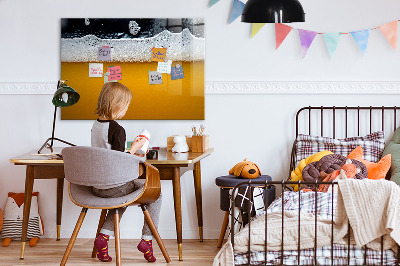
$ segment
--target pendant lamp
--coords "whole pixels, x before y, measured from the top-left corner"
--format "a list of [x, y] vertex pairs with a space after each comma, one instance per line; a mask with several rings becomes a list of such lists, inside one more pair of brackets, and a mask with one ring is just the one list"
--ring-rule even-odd
[[[53, 125], [52, 134], [51, 138], [48, 138], [39, 150], [38, 155], [45, 147], [49, 148], [53, 153], [53, 141], [56, 140], [69, 145], [71, 146], [75, 146], [75, 145], [66, 141], [54, 137], [57, 108], [58, 107], [62, 108], [63, 107], [68, 107], [73, 105], [78, 102], [80, 96], [76, 90], [70, 87], [65, 84], [65, 81], [61, 80], [57, 82], [57, 89], [53, 96], [52, 101], [52, 102], [55, 107], [53, 121]], [[50, 143], [49, 145], [49, 141], [51, 141]]]
[[244, 7], [242, 14], [241, 22], [252, 23], [282, 23], [301, 22], [305, 22], [305, 16], [303, 8], [301, 4], [298, 0], [248, 0]]

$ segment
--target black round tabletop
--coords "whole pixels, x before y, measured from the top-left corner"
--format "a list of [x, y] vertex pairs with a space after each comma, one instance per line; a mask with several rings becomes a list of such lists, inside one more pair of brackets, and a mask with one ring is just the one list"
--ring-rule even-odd
[[237, 177], [233, 175], [229, 175], [225, 176], [221, 176], [216, 178], [215, 181], [216, 185], [220, 187], [229, 188], [233, 188], [238, 184], [242, 182], [246, 182], [250, 180], [253, 182], [254, 181], [264, 181], [269, 180], [267, 181], [272, 181], [272, 179], [270, 176], [266, 175], [262, 175], [256, 178], [252, 179], [248, 179], [240, 177]]

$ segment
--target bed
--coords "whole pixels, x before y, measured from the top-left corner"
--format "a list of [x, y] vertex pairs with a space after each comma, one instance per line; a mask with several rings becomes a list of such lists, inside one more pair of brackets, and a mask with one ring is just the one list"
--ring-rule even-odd
[[[294, 181], [290, 178], [284, 181], [244, 182], [235, 187], [232, 194], [242, 185], [255, 186], [264, 185], [264, 189], [271, 185], [281, 187], [282, 193], [268, 208], [264, 213], [255, 217], [239, 232], [235, 234], [232, 220], [230, 239], [221, 250], [214, 261], [214, 265], [396, 265], [400, 265], [400, 252], [393, 252], [399, 247], [394, 241], [390, 242], [386, 235], [378, 238], [371, 244], [360, 246], [360, 234], [352, 223], [354, 230], [350, 225], [349, 219], [344, 221], [339, 230], [337, 225], [342, 216], [352, 215], [344, 190], [344, 185], [338, 190], [339, 185], [354, 180], [347, 180], [324, 182], [319, 180], [314, 182]], [[384, 136], [389, 137], [397, 126], [397, 107], [313, 107], [309, 106], [300, 109], [296, 115], [296, 139], [293, 145], [291, 156], [289, 177], [300, 161], [314, 152], [329, 149], [347, 156], [348, 152], [361, 144], [371, 160], [379, 161], [384, 147]], [[330, 193], [318, 192], [318, 188], [323, 185], [330, 186]], [[312, 189], [305, 192], [297, 188], [308, 184]], [[389, 200], [382, 198], [382, 204], [390, 204]], [[231, 217], [235, 216], [232, 199]], [[309, 141], [314, 144], [307, 147]], [[269, 190], [265, 189], [266, 198]], [[398, 189], [396, 184], [393, 188]]]

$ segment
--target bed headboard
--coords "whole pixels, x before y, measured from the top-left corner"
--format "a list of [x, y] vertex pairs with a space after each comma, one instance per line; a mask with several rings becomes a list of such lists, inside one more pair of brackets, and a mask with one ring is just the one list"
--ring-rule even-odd
[[[306, 134], [316, 136], [323, 136], [335, 138], [344, 138], [365, 135], [377, 131], [383, 131], [386, 140], [390, 138], [392, 134], [398, 125], [397, 117], [399, 117], [396, 112], [400, 111], [400, 107], [393, 106], [389, 107], [384, 106], [378, 107], [372, 106], [366, 107], [356, 106], [331, 106], [327, 107], [321, 106], [318, 107], [312, 106], [300, 108], [296, 115], [296, 137], [300, 134]], [[295, 162], [295, 144], [294, 142], [291, 157], [290, 172], [296, 167]]]

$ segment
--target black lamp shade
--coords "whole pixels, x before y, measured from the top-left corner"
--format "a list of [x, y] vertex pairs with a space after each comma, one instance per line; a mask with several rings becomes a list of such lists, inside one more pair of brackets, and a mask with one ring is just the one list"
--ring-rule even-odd
[[73, 105], [79, 101], [80, 96], [77, 91], [70, 87], [65, 84], [60, 84], [58, 90], [54, 93], [52, 101], [53, 105], [57, 107], [67, 107]]
[[298, 0], [249, 0], [245, 5], [242, 15], [242, 22], [253, 23], [280, 23], [301, 22], [305, 22], [305, 14], [303, 8], [301, 4]]

